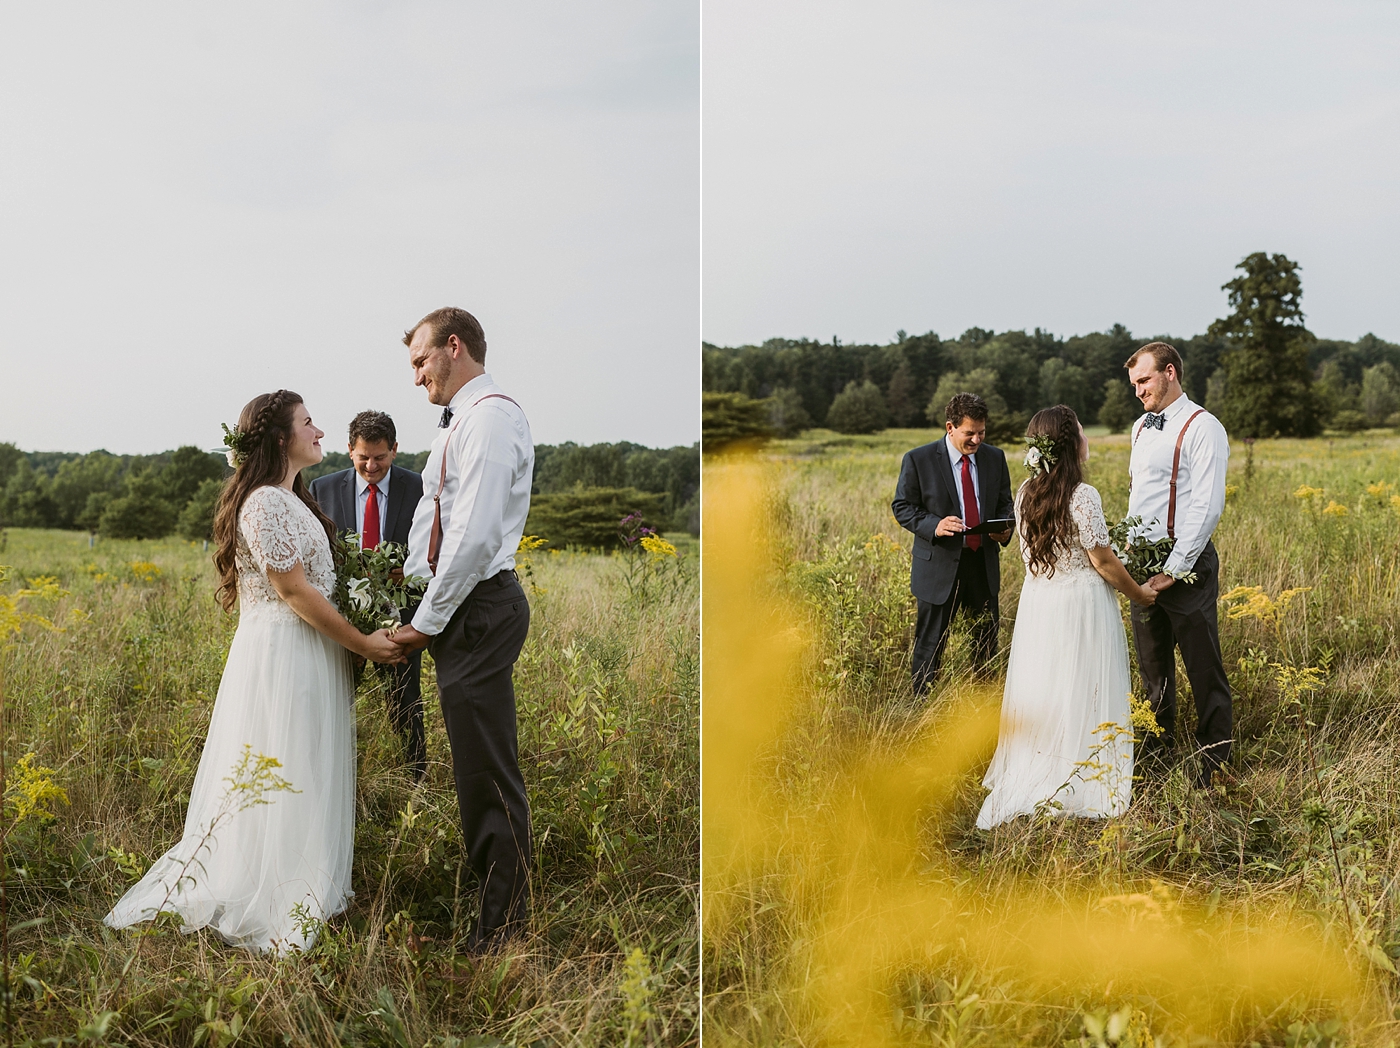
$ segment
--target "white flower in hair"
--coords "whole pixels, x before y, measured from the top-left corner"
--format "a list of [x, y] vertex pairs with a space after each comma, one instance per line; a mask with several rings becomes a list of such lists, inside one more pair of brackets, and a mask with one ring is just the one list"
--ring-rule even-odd
[[227, 449], [225, 457], [230, 468], [236, 469], [238, 464], [235, 449], [231, 447]]
[[1054, 441], [1049, 436], [1025, 437], [1028, 448], [1023, 464], [1032, 476], [1042, 473], [1049, 473], [1054, 466], [1057, 460]]
[[1025, 457], [1025, 465], [1033, 470], [1038, 466], [1042, 457], [1039, 449], [1035, 447], [1030, 447]]

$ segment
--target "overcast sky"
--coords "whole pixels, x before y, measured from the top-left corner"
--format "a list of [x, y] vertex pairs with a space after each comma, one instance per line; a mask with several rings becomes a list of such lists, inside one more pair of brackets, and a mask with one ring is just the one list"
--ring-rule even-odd
[[704, 64], [704, 336], [713, 343], [741, 344], [776, 336], [887, 342], [899, 328], [954, 337], [968, 327], [1046, 329], [1068, 336], [1123, 323], [1138, 334], [1198, 334], [1229, 308], [1220, 287], [1249, 252], [1283, 253], [1301, 264], [1308, 326], [1320, 336], [1353, 339], [1369, 331], [1400, 342], [1400, 4], [1385, 2], [1030, 2], [706, 0]]
[[472, 310], [486, 328], [489, 371], [527, 410], [536, 442], [621, 440], [662, 446], [698, 440], [699, 226], [699, 12], [696, 0], [553, 2], [256, 2], [204, 4], [142, 2], [5, 4], [0, 13], [0, 439], [30, 449], [150, 452], [189, 443], [212, 448], [252, 395], [283, 386], [300, 392], [335, 449], [353, 412], [372, 406], [394, 414], [405, 451], [427, 447], [438, 414], [413, 385], [400, 335], [426, 312], [449, 303]]

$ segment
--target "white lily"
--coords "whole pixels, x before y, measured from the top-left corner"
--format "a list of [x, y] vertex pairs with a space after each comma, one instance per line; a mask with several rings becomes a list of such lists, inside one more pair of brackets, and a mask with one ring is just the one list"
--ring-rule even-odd
[[371, 602], [370, 582], [368, 578], [353, 579], [348, 586], [348, 597], [361, 610], [367, 610]]

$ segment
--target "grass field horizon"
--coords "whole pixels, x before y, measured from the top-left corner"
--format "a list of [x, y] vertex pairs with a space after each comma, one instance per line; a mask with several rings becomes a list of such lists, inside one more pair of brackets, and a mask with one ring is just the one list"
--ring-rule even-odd
[[353, 901], [307, 954], [282, 960], [255, 957], [205, 932], [181, 935], [174, 920], [160, 920], [141, 933], [114, 933], [99, 924], [108, 907], [180, 835], [188, 794], [236, 618], [216, 607], [209, 553], [184, 540], [100, 540], [91, 549], [86, 533], [10, 529], [2, 534], [0, 596], [19, 612], [48, 616], [61, 630], [30, 622], [0, 643], [7, 779], [4, 822], [14, 1043], [168, 1045], [527, 1045], [694, 1044], [698, 1037], [698, 724], [699, 702], [698, 541], [677, 533], [678, 558], [536, 551], [521, 572], [532, 606], [531, 633], [516, 669], [522, 764], [531, 802], [536, 851], [535, 906], [529, 933], [511, 948], [479, 958], [465, 950], [475, 899], [465, 866], [449, 755], [428, 657], [424, 691], [430, 769], [424, 786], [413, 786], [372, 673], [357, 690], [359, 765]]
[[[910, 539], [888, 510], [904, 451], [942, 436], [927, 428], [850, 437], [819, 430], [706, 464], [704, 985], [706, 1037], [717, 1044], [958, 1045], [1396, 1044], [1396, 958], [1400, 948], [1394, 893], [1400, 859], [1400, 685], [1394, 605], [1400, 593], [1400, 437], [1391, 432], [1232, 444], [1226, 511], [1215, 535], [1222, 567], [1221, 604], [1221, 641], [1234, 695], [1236, 745], [1230, 781], [1210, 793], [1190, 789], [1185, 765], [1136, 783], [1129, 813], [1114, 820], [1021, 819], [986, 833], [973, 826], [995, 737], [1001, 678], [984, 687], [971, 678], [967, 632], [955, 627], [943, 680], [926, 700], [915, 698], [907, 674], [914, 611], [908, 589]], [[1110, 523], [1126, 513], [1128, 435], [1093, 434], [1086, 480], [1099, 488]], [[1001, 651], [1009, 645], [1023, 571], [1016, 543], [1002, 553]], [[1189, 753], [1195, 717], [1189, 687], [1178, 666], [1180, 741]], [[1025, 476], [1019, 447], [1006, 447], [1014, 488]], [[713, 624], [738, 612], [745, 630], [718, 636]]]

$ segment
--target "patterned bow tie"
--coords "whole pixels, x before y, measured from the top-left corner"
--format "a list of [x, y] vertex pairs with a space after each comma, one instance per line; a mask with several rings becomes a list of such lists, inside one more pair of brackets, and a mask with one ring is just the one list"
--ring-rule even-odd
[[453, 411], [449, 406], [443, 409], [440, 420], [438, 424], [438, 428], [447, 428], [450, 424], [453, 413]]
[[1144, 415], [1144, 428], [1155, 428], [1160, 431], [1164, 430], [1165, 417], [1165, 413], [1154, 414], [1149, 412]]

